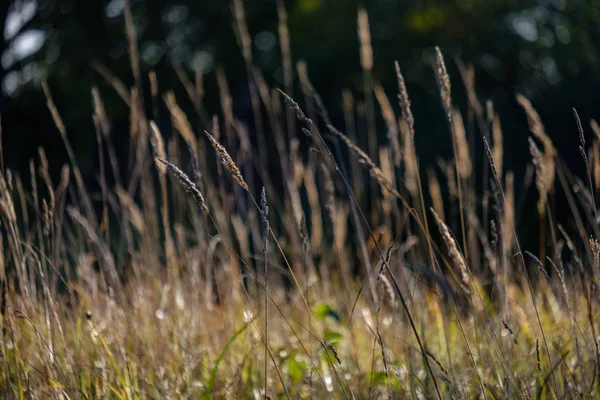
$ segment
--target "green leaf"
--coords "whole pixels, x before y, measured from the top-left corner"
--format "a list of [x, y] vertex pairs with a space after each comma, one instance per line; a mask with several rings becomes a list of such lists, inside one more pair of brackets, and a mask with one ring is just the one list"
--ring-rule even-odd
[[373, 386], [381, 384], [384, 384], [386, 381], [386, 376], [385, 372], [372, 372], [371, 375], [371, 385]]
[[291, 357], [287, 360], [289, 372], [288, 373], [290, 378], [294, 384], [298, 384], [302, 381], [304, 374], [306, 370], [306, 363], [303, 361], [299, 361], [301, 362], [296, 361], [295, 357]]
[[327, 317], [329, 317], [333, 319], [337, 322], [341, 322], [341, 319], [338, 313], [332, 309], [329, 305], [319, 303], [315, 307], [315, 312], [316, 318], [323, 320]]
[[333, 331], [325, 330], [323, 334], [323, 339], [325, 343], [329, 344], [338, 342], [343, 339], [343, 335], [337, 332]]

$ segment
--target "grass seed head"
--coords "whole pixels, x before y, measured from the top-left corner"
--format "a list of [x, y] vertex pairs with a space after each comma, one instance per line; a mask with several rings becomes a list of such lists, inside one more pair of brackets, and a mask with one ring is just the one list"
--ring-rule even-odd
[[239, 169], [225, 148], [209, 133], [206, 130], [205, 133], [211, 144], [217, 153], [221, 158], [222, 163], [225, 168], [231, 173], [234, 179], [244, 190], [248, 191], [249, 188], [244, 179]]

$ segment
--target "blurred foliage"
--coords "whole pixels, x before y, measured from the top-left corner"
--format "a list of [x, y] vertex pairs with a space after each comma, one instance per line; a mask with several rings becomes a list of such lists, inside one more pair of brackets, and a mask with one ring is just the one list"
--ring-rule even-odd
[[[531, 98], [562, 155], [568, 160], [578, 156], [577, 147], [570, 141], [576, 134], [569, 107], [576, 107], [585, 122], [595, 114], [595, 91], [600, 87], [599, 58], [600, 0], [462, 0], [435, 1], [351, 0], [288, 0], [287, 4], [293, 61], [306, 60], [311, 80], [324, 99], [336, 121], [341, 127], [341, 90], [349, 87], [359, 99], [364, 99], [357, 30], [357, 9], [364, 4], [369, 16], [375, 63], [373, 73], [393, 100], [395, 91], [393, 61], [398, 60], [407, 79], [417, 124], [417, 147], [423, 165], [433, 165], [438, 154], [446, 155], [449, 140], [432, 69], [432, 46], [440, 45], [450, 65], [455, 103], [464, 107], [466, 102], [459, 74], [451, 58], [474, 64], [478, 91], [482, 99], [492, 99], [501, 117], [507, 145], [516, 150], [507, 154], [506, 164], [520, 173], [529, 159], [526, 140], [527, 127], [523, 113], [515, 104], [514, 94], [517, 90]], [[127, 129], [127, 108], [91, 66], [91, 61], [99, 61], [129, 86], [133, 82], [128, 56], [123, 13], [126, 0], [13, 0], [0, 4], [0, 23], [4, 23], [4, 42], [0, 44], [2, 93], [0, 105], [5, 131], [5, 147], [13, 150], [7, 161], [22, 171], [39, 145], [44, 145], [55, 159], [63, 158], [64, 152], [45, 107], [40, 88], [40, 77], [47, 77], [84, 168], [93, 171], [94, 145], [90, 90], [93, 85], [99, 85], [116, 132]], [[209, 114], [220, 112], [214, 71], [220, 66], [224, 67], [234, 99], [235, 111], [241, 119], [251, 119], [251, 110], [242, 56], [233, 31], [230, 3], [226, 1], [196, 1], [132, 0], [131, 5], [138, 37], [143, 71], [156, 70], [161, 90], [174, 89], [185, 107], [192, 108], [172, 67], [180, 64], [190, 72], [201, 72], [205, 75], [206, 103]], [[269, 84], [283, 86], [275, 0], [245, 1], [247, 22], [252, 36], [255, 62], [262, 69]]]

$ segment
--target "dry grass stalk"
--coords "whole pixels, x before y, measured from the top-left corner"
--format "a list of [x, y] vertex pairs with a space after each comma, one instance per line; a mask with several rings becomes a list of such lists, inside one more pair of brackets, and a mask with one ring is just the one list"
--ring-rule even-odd
[[[405, 173], [407, 178], [410, 179], [407, 187], [411, 193], [412, 196], [415, 200], [419, 194], [421, 209], [421, 217], [424, 223], [424, 232], [426, 237], [429, 238], [429, 229], [425, 204], [418, 162], [414, 140], [415, 135], [414, 124], [414, 117], [412, 113], [410, 99], [406, 87], [405, 81], [400, 69], [399, 63], [395, 61], [395, 68], [398, 87], [398, 98], [401, 110], [402, 119], [400, 124], [405, 150]], [[433, 250], [430, 242], [428, 242], [430, 262], [433, 264], [434, 260]]]
[[121, 180], [119, 172], [119, 165], [117, 156], [114, 145], [110, 136], [111, 128], [109, 120], [105, 110], [103, 101], [97, 88], [93, 86], [92, 91], [92, 95], [94, 106], [94, 112], [93, 116], [94, 122], [98, 130], [101, 131], [103, 139], [107, 144], [107, 149], [113, 175], [115, 182], [119, 185], [121, 184]]
[[330, 173], [329, 169], [326, 164], [322, 162], [320, 165], [321, 176], [324, 194], [325, 194], [325, 204], [324, 206], [326, 210], [331, 222], [333, 223], [335, 215], [335, 188], [333, 180]]
[[437, 159], [438, 165], [444, 174], [446, 178], [448, 188], [448, 192], [452, 205], [453, 205], [458, 197], [457, 184], [456, 176], [456, 172], [453, 164], [440, 159]]
[[178, 78], [183, 86], [188, 96], [192, 102], [196, 111], [199, 111], [201, 106], [195, 86], [188, 75], [185, 71], [180, 65], [175, 65], [174, 69]]
[[435, 172], [431, 167], [427, 171], [429, 190], [435, 212], [439, 215], [442, 220], [445, 220], [444, 206], [443, 201], [440, 185]]
[[38, 149], [40, 161], [40, 165], [38, 169], [41, 177], [46, 185], [48, 191], [49, 201], [49, 205], [44, 198], [44, 203], [46, 207], [44, 210], [44, 233], [48, 236], [50, 228], [54, 219], [54, 215], [56, 206], [55, 193], [48, 169], [48, 162], [45, 153], [44, 149], [41, 147]]
[[317, 274], [315, 264], [312, 255], [312, 249], [308, 231], [307, 229], [306, 216], [302, 214], [297, 227], [301, 243], [302, 253], [305, 269], [303, 272], [303, 277], [305, 284], [306, 297], [310, 292], [310, 288], [314, 283], [317, 278]]
[[316, 165], [313, 154], [311, 154], [311, 159], [308, 166], [305, 170], [304, 177], [304, 183], [310, 207], [311, 229], [310, 239], [312, 248], [317, 249], [322, 242], [323, 236], [323, 229], [322, 212], [319, 197], [319, 193], [316, 182]]
[[[291, 51], [290, 38], [288, 26], [288, 17], [284, 0], [277, 0], [278, 28], [280, 47], [282, 57], [283, 75], [284, 85], [286, 92], [293, 96], [293, 65]], [[295, 137], [295, 126], [293, 114], [290, 110], [287, 110], [287, 128], [289, 133], [289, 137]]]
[[371, 44], [371, 40], [368, 16], [367, 11], [363, 8], [358, 9], [358, 32], [360, 43], [360, 57], [361, 65], [364, 70], [371, 70], [373, 67], [373, 53]]
[[132, 145], [139, 139], [140, 129], [140, 120], [139, 115], [140, 111], [138, 105], [139, 104], [138, 99], [139, 96], [136, 88], [131, 88], [131, 102], [129, 122], [130, 122], [130, 133], [129, 135]]
[[307, 65], [304, 60], [299, 60], [296, 65], [297, 73], [301, 88], [304, 97], [308, 118], [314, 121], [317, 119], [317, 111], [326, 124], [329, 122], [329, 118], [320, 97], [313, 86], [309, 78]]
[[126, 1], [124, 11], [126, 34], [128, 41], [128, 45], [129, 57], [131, 66], [137, 89], [141, 94], [142, 88], [141, 73], [140, 60], [137, 41], [137, 35], [133, 20], [133, 17], [129, 1]]
[[391, 158], [390, 151], [388, 147], [379, 147], [379, 158], [381, 167], [380, 167], [386, 180], [387, 180], [395, 185], [395, 175], [393, 165]]
[[151, 92], [151, 94], [154, 99], [158, 98], [159, 94], [159, 86], [157, 76], [155, 71], [151, 70], [148, 75], [149, 76], [149, 80]]
[[589, 157], [590, 159], [590, 163], [592, 167], [592, 175], [594, 179], [594, 184], [595, 188], [600, 188], [600, 142], [597, 138], [593, 142], [591, 147], [589, 151], [590, 153]]
[[334, 242], [336, 249], [342, 251], [347, 238], [348, 228], [349, 207], [346, 203], [336, 202], [334, 220], [333, 226], [334, 238]]
[[595, 119], [591, 119], [590, 122], [590, 126], [596, 137], [596, 138], [600, 140], [600, 124], [599, 126]]
[[573, 109], [574, 117], [575, 117], [579, 135], [581, 149], [585, 148], [585, 137], [580, 117], [579, 117], [578, 113], [574, 107]]
[[272, 103], [271, 95], [271, 91], [260, 69], [256, 67], [253, 67], [253, 77], [260, 96], [262, 100], [268, 115], [272, 119], [272, 111], [271, 107]]
[[38, 150], [40, 164], [38, 169], [40, 174], [48, 189], [51, 200], [54, 204], [54, 195], [53, 184], [52, 184], [49, 172], [49, 166], [45, 151], [43, 147], [39, 147]]
[[96, 124], [102, 129], [100, 129], [105, 139], [110, 133], [110, 126], [101, 97], [97, 88], [93, 86], [92, 90], [92, 94], [94, 106], [94, 111], [93, 118]]
[[433, 215], [443, 240], [448, 250], [449, 255], [454, 267], [458, 269], [461, 275], [462, 283], [464, 284], [463, 288], [469, 293], [470, 276], [466, 261], [459, 249], [457, 243], [446, 224], [443, 222], [433, 209], [430, 209]]
[[251, 37], [249, 33], [248, 28], [246, 23], [245, 12], [242, 0], [233, 0], [231, 8], [234, 19], [234, 27], [239, 44], [241, 48], [244, 59], [248, 64], [252, 64]]
[[580, 143], [579, 150], [585, 165], [587, 174], [589, 189], [589, 194], [591, 198], [591, 202], [594, 220], [597, 220], [597, 212], [594, 186], [592, 180], [592, 171], [590, 167], [589, 160], [587, 154], [585, 150], [586, 145], [585, 136], [581, 121], [579, 116], [575, 108], [573, 108], [574, 117], [575, 117], [578, 130], [579, 134]]
[[[456, 132], [456, 123], [453, 118], [451, 94], [451, 85], [449, 75], [440, 49], [436, 45], [435, 49], [436, 57], [436, 71], [437, 81], [440, 92], [442, 103], [447, 116], [451, 131], [453, 149], [457, 178], [456, 182], [457, 186], [462, 237], [462, 243], [466, 258], [468, 259], [468, 252], [467, 237], [464, 210], [465, 210], [461, 178], [458, 138], [459, 133]], [[463, 147], [468, 148], [468, 146]]]
[[172, 122], [175, 128], [181, 135], [187, 144], [194, 153], [197, 153], [198, 149], [197, 141], [192, 128], [184, 112], [178, 106], [173, 92], [168, 92], [165, 96], [164, 100], [171, 114]]
[[74, 173], [78, 191], [82, 199], [89, 219], [95, 221], [94, 216], [95, 216], [91, 202], [91, 201], [85, 189], [83, 177], [77, 163], [75, 155], [67, 135], [66, 128], [55, 104], [48, 86], [47, 82], [42, 80], [42, 86], [47, 102], [47, 106], [50, 111], [56, 126], [59, 131], [62, 140], [67, 152], [70, 161], [73, 166]]
[[251, 156], [252, 152], [252, 146], [249, 135], [247, 126], [240, 121], [236, 119], [234, 125], [235, 131], [239, 139], [239, 146], [238, 153], [237, 157], [238, 163], [242, 164]]
[[376, 98], [382, 110], [382, 113], [386, 123], [389, 142], [393, 151], [394, 159], [394, 164], [396, 168], [400, 168], [401, 158], [401, 151], [400, 147], [398, 126], [395, 114], [385, 93], [381, 85], [375, 85], [375, 92]]
[[93, 69], [101, 75], [103, 79], [109, 83], [125, 103], [130, 107], [132, 103], [130, 96], [130, 92], [126, 85], [118, 78], [108, 70], [106, 66], [97, 61], [92, 61], [91, 65]]
[[216, 141], [220, 142], [221, 138], [221, 131], [219, 121], [217, 114], [214, 114], [212, 118], [212, 123], [213, 135]]
[[225, 168], [231, 173], [234, 179], [243, 189], [247, 191], [249, 190], [248, 186], [244, 180], [242, 175], [240, 171], [233, 160], [230, 156], [225, 148], [210, 134], [205, 130], [205, 133], [214, 149], [221, 158], [222, 163]]
[[[377, 149], [378, 145], [374, 102], [373, 95], [373, 79], [372, 75], [373, 61], [373, 52], [371, 42], [370, 31], [367, 12], [362, 6], [358, 11], [358, 32], [360, 43], [360, 60], [363, 72], [363, 87], [365, 98], [365, 112], [367, 124], [367, 132], [368, 154], [373, 158], [377, 157]], [[374, 187], [370, 186], [370, 190], [373, 191]]]
[[539, 115], [535, 110], [527, 98], [521, 94], [516, 94], [516, 100], [525, 111], [528, 121], [529, 127], [533, 135], [539, 140], [546, 146], [550, 142], [550, 138], [546, 135], [544, 126]]
[[159, 161], [165, 165], [170, 173], [175, 177], [176, 177], [186, 192], [192, 195], [197, 204], [199, 205], [202, 210], [208, 212], [209, 210], [205, 202], [202, 194], [195, 184], [189, 178], [186, 174], [173, 164], [162, 158], [158, 158]]
[[301, 200], [299, 190], [303, 180], [304, 170], [304, 166], [299, 153], [299, 148], [300, 144], [298, 138], [293, 138], [290, 142], [290, 155], [291, 175], [292, 181], [288, 183], [288, 188], [290, 195], [291, 206], [295, 224], [297, 225], [302, 217], [303, 213]]
[[56, 126], [64, 141], [67, 137], [66, 129], [61, 117], [51, 95], [50, 90], [46, 81], [42, 81], [42, 87], [47, 100], [47, 106], [51, 113], [54, 122]]
[[[137, 118], [137, 124], [138, 132], [136, 152], [136, 168], [139, 169], [139, 173], [143, 175], [144, 163], [147, 153], [149, 137], [149, 128], [145, 113], [143, 97], [143, 92], [134, 88], [136, 93], [135, 102], [131, 108], [135, 110], [135, 118]], [[146, 182], [142, 180], [142, 186], [148, 186]], [[149, 201], [149, 199], [144, 199], [144, 201]]]
[[261, 191], [260, 202], [260, 211], [261, 223], [263, 238], [263, 255], [266, 261], [268, 240], [270, 228], [269, 223], [268, 217], [269, 209], [266, 198], [266, 192], [264, 186]]
[[67, 189], [70, 181], [70, 168], [68, 164], [64, 164], [61, 170], [61, 178], [59, 184], [56, 189], [56, 192], [57, 196], [62, 196]]
[[160, 173], [164, 175], [167, 171], [167, 168], [165, 164], [159, 161], [161, 159], [166, 159], [165, 147], [164, 142], [162, 136], [158, 127], [154, 121], [150, 121], [151, 133], [150, 137], [150, 141], [152, 148], [155, 164]]
[[540, 215], [545, 215], [545, 206], [550, 186], [547, 180], [548, 175], [547, 172], [547, 165], [541, 152], [532, 138], [528, 138], [530, 153], [531, 153], [536, 174], [536, 186], [539, 192], [538, 207], [538, 211]]
[[[6, 220], [1, 222], [7, 233], [6, 236], [9, 250], [3, 258], [10, 256], [14, 257], [14, 261], [16, 268], [18, 279], [19, 290], [24, 294], [24, 298], [30, 299], [30, 290], [29, 285], [26, 281], [25, 277], [27, 276], [26, 267], [22, 246], [19, 242], [19, 231], [16, 212], [11, 192], [4, 175], [0, 174], [0, 212], [5, 216]], [[22, 194], [21, 181], [19, 178], [17, 184]], [[6, 171], [7, 178], [11, 176], [10, 169]], [[29, 220], [24, 210], [25, 221]], [[24, 195], [22, 196], [22, 204], [24, 204]]]
[[284, 97], [284, 102], [287, 107], [295, 113], [297, 119], [301, 122], [308, 126], [312, 126], [312, 122], [304, 113], [296, 101], [295, 101], [288, 95], [280, 90], [279, 89], [279, 93]]
[[354, 99], [351, 91], [345, 88], [342, 93], [343, 105], [345, 125], [347, 132], [354, 132], [354, 128], [355, 124], [354, 119]]
[[[271, 91], [271, 97], [270, 95], [271, 101], [270, 108], [275, 119], [273, 123], [276, 134], [281, 134], [282, 130], [279, 122], [282, 114], [282, 110], [280, 98], [279, 98], [277, 89], [272, 87]], [[290, 115], [293, 121], [293, 114], [290, 110], [286, 110]], [[295, 130], [295, 123], [294, 128]]]
[[496, 164], [494, 160], [492, 151], [486, 138], [485, 137], [481, 138], [483, 139], [484, 149], [486, 153], [492, 174], [492, 178], [499, 181], [500, 180], [500, 176], [496, 167]]
[[399, 90], [398, 94], [398, 98], [401, 110], [401, 118], [405, 121], [407, 129], [407, 133], [410, 137], [410, 141], [414, 141], [414, 119], [411, 108], [411, 104], [410, 99], [407, 92], [405, 81], [400, 69], [398, 62], [395, 63], [396, 76]]
[[[39, 216], [39, 201], [38, 186], [35, 166], [33, 158], [29, 160], [31, 191], [33, 206], [37, 215]], [[9, 193], [13, 191], [13, 184], [12, 173], [9, 172], [7, 175], [7, 179], [8, 189]]]
[[540, 117], [533, 107], [528, 99], [521, 94], [517, 94], [516, 99], [526, 113], [530, 130], [536, 139], [537, 139], [543, 144], [544, 150], [542, 154], [537, 147], [532, 145], [530, 140], [530, 151], [534, 159], [534, 165], [536, 169], [536, 184], [540, 193], [540, 198], [538, 204], [538, 209], [541, 215], [545, 214], [544, 206], [547, 199], [548, 194], [553, 188], [555, 177], [555, 159], [556, 151], [549, 136], [545, 133], [545, 129]]
[[372, 177], [386, 190], [387, 190], [400, 199], [404, 198], [395, 188], [393, 183], [388, 180], [383, 172], [368, 155], [348, 138], [332, 126], [329, 126], [330, 131], [349, 147], [350, 150], [357, 156], [359, 163], [366, 167]]
[[466, 89], [469, 105], [475, 112], [478, 116], [483, 114], [483, 108], [477, 96], [475, 86], [475, 70], [473, 64], [466, 65], [459, 59], [457, 62], [458, 67]]
[[496, 115], [494, 115], [492, 122], [493, 150], [492, 148], [493, 159], [497, 167], [498, 174], [502, 174], [503, 170], [503, 138], [501, 126], [499, 117]]
[[143, 234], [145, 230], [145, 226], [144, 217], [140, 209], [131, 197], [127, 192], [127, 191], [120, 187], [116, 187], [116, 193], [122, 206], [127, 210], [128, 217], [132, 224], [138, 232], [138, 233]]
[[262, 248], [264, 260], [264, 288], [265, 292], [264, 301], [264, 311], [265, 315], [264, 330], [265, 339], [264, 340], [265, 344], [264, 365], [265, 384], [264, 388], [266, 394], [267, 391], [267, 380], [268, 376], [267, 372], [268, 368], [268, 337], [269, 333], [268, 326], [268, 321], [269, 317], [268, 310], [269, 285], [268, 272], [268, 242], [270, 227], [268, 217], [269, 208], [267, 202], [265, 188], [263, 187], [261, 191], [260, 202], [260, 212], [261, 224], [263, 239], [263, 248]]
[[108, 271], [111, 277], [111, 281], [110, 284], [114, 287], [120, 286], [120, 281], [112, 254], [104, 242], [100, 238], [91, 224], [80, 213], [78, 209], [68, 206], [67, 208], [67, 212], [72, 219], [81, 227], [91, 244], [97, 257]]
[[502, 225], [502, 233], [505, 247], [504, 249], [505, 253], [509, 253], [512, 247], [513, 239], [513, 233], [512, 226], [514, 226], [515, 204], [515, 197], [514, 174], [511, 170], [506, 174], [505, 187], [505, 198]]
[[600, 242], [595, 238], [590, 238], [589, 241], [589, 245], [593, 255], [594, 261], [594, 271], [596, 276], [600, 276]]
[[6, 181], [4, 177], [0, 174], [0, 208], [4, 214], [11, 223], [16, 224], [17, 220], [14, 204], [13, 200], [11, 195]]
[[6, 308], [6, 291], [4, 285], [6, 285], [6, 272], [5, 259], [4, 238], [1, 232], [0, 234], [0, 279], [2, 282], [0, 289], [1, 294], [0, 295], [0, 320], [4, 319]]
[[[174, 271], [177, 271], [177, 263], [174, 254], [175, 252], [169, 222], [169, 206], [167, 190], [167, 179], [166, 181], [167, 166], [159, 160], [162, 159], [167, 159], [164, 141], [159, 129], [154, 120], [150, 122], [150, 133], [149, 137], [151, 145], [154, 163], [159, 173], [159, 179], [161, 191], [161, 215], [165, 239], [165, 245], [167, 260], [169, 264], [174, 266]], [[137, 217], [136, 210], [130, 203], [124, 203], [130, 209], [129, 212], [133, 219]], [[133, 220], [132, 220], [137, 230], [146, 228]]]
[[224, 71], [220, 67], [217, 71], [217, 81], [220, 95], [221, 109], [224, 115], [226, 131], [229, 132], [234, 123], [234, 118], [232, 106], [232, 99], [230, 93], [229, 88]]
[[[250, 34], [247, 26], [243, 0], [232, 0], [231, 9], [234, 20], [233, 26], [235, 35], [239, 45], [242, 51], [250, 94], [251, 103], [254, 120], [254, 127], [257, 134], [259, 158], [259, 162], [264, 168], [267, 158], [265, 151], [267, 147], [264, 132], [260, 97], [257, 91], [257, 83], [260, 78], [260, 71], [254, 66], [252, 56], [252, 43]], [[229, 140], [229, 125], [226, 125], [226, 131]], [[263, 90], [262, 94], [268, 94], [268, 91]]]
[[231, 215], [231, 222], [234, 229], [236, 233], [237, 240], [239, 243], [240, 250], [240, 254], [244, 259], [248, 259], [253, 256], [250, 249], [249, 232], [249, 228], [244, 220], [242, 220], [241, 216], [237, 214]]
[[[354, 103], [354, 99], [351, 91], [345, 88], [342, 93], [345, 127], [345, 131], [352, 140], [356, 142], [356, 137]], [[356, 199], [362, 199], [362, 187], [360, 178], [360, 167], [356, 158], [351, 158], [349, 163], [350, 165], [350, 174], [352, 178], [352, 187], [355, 192]]]
[[288, 91], [287, 88], [291, 83], [292, 76], [291, 75], [292, 71], [291, 52], [289, 29], [287, 24], [288, 16], [285, 6], [285, 2], [281, 0], [277, 0], [278, 26], [278, 31], [280, 39], [280, 43], [284, 69], [284, 84], [286, 87], [286, 92]]
[[[390, 182], [395, 185], [395, 174], [392, 160], [391, 159], [389, 148], [385, 147], [379, 147], [379, 158], [382, 172], [386, 180]], [[384, 190], [382, 193], [382, 206], [384, 214], [388, 219], [391, 215], [393, 205], [392, 200], [392, 196], [388, 191]]]
[[472, 167], [470, 155], [469, 145], [467, 141], [466, 134], [462, 117], [460, 113], [457, 109], [454, 108], [452, 121], [454, 126], [453, 130], [456, 140], [457, 155], [458, 159], [456, 160], [458, 173], [461, 178], [466, 179], [470, 177], [472, 172]]
[[418, 188], [418, 167], [416, 151], [414, 144], [414, 141], [410, 133], [410, 129], [406, 120], [403, 119], [399, 121], [401, 133], [402, 131], [403, 147], [404, 173], [404, 184], [411, 195], [415, 199], [419, 196]]
[[449, 117], [451, 114], [452, 107], [451, 104], [451, 85], [450, 80], [443, 57], [440, 49], [436, 45], [435, 49], [436, 61], [436, 69], [437, 79], [441, 95], [443, 105], [446, 112]]
[[295, 188], [300, 188], [303, 180], [304, 170], [304, 165], [301, 159], [301, 155], [299, 153], [300, 143], [298, 139], [294, 138], [290, 141], [290, 163], [292, 167], [292, 182]]
[[[385, 291], [385, 294], [389, 297], [391, 305], [395, 308], [398, 304], [397, 300], [392, 284], [387, 276], [384, 270], [384, 272], [379, 275], [378, 279], [381, 283], [382, 284]], [[385, 296], [382, 296], [382, 301], [384, 297]]]
[[497, 237], [497, 230], [496, 225], [494, 220], [490, 220], [490, 227], [491, 245], [486, 235], [486, 232], [479, 228], [477, 234], [478, 232], [478, 237], [482, 245], [484, 258], [489, 268], [494, 274], [498, 274], [498, 259], [495, 252], [497, 245], [498, 238]]

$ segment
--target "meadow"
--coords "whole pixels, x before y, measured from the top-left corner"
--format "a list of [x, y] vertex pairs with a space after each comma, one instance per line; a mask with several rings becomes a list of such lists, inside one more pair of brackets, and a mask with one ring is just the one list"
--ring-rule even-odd
[[[396, 63], [397, 90], [387, 93], [372, 77], [373, 60], [367, 13], [357, 13], [364, 93], [342, 92], [344, 124], [337, 127], [311, 81], [307, 64], [292, 61], [284, 7], [278, 9], [284, 86], [271, 88], [254, 62], [242, 2], [235, 0], [233, 9], [235, 30], [246, 67], [254, 119], [242, 122], [235, 114], [225, 73], [216, 71], [221, 110], [212, 117], [205, 110], [204, 77], [175, 68], [189, 98], [178, 100], [153, 72], [142, 72], [129, 8], [125, 16], [134, 86], [129, 88], [104, 65], [94, 65], [103, 84], [115, 90], [130, 114], [127, 160], [119, 159], [100, 91], [91, 87], [98, 154], [97, 186], [84, 181], [68, 131], [52, 96], [61, 89], [42, 85], [55, 126], [49, 134], [60, 135], [70, 160], [52, 180], [44, 148], [30, 164], [30, 177], [24, 179], [3, 165], [0, 180], [0, 324], [0, 393], [3, 398], [114, 399], [276, 398], [437, 399], [556, 399], [600, 397], [600, 350], [596, 333], [600, 247], [595, 198], [600, 187], [600, 128], [595, 121], [582, 121], [572, 109], [579, 138], [572, 139], [588, 174], [578, 178], [561, 158], [529, 99], [516, 94], [530, 128], [530, 161], [523, 184], [505, 167], [502, 126], [493, 103], [477, 96], [474, 68], [458, 62], [463, 81], [450, 82], [442, 50], [435, 48], [432, 61], [454, 156], [433, 166], [420, 166], [410, 99], [400, 65]], [[521, 246], [515, 218], [521, 194], [528, 189], [536, 192], [539, 246], [528, 251]], [[552, 201], [558, 191], [568, 200], [571, 225], [557, 224]], [[463, 113], [453, 101], [453, 86], [463, 85], [468, 95]], [[159, 109], [168, 110], [172, 127], [159, 125]], [[476, 132], [467, 132], [465, 109], [472, 118]], [[196, 114], [185, 114], [180, 104], [192, 103]]]

